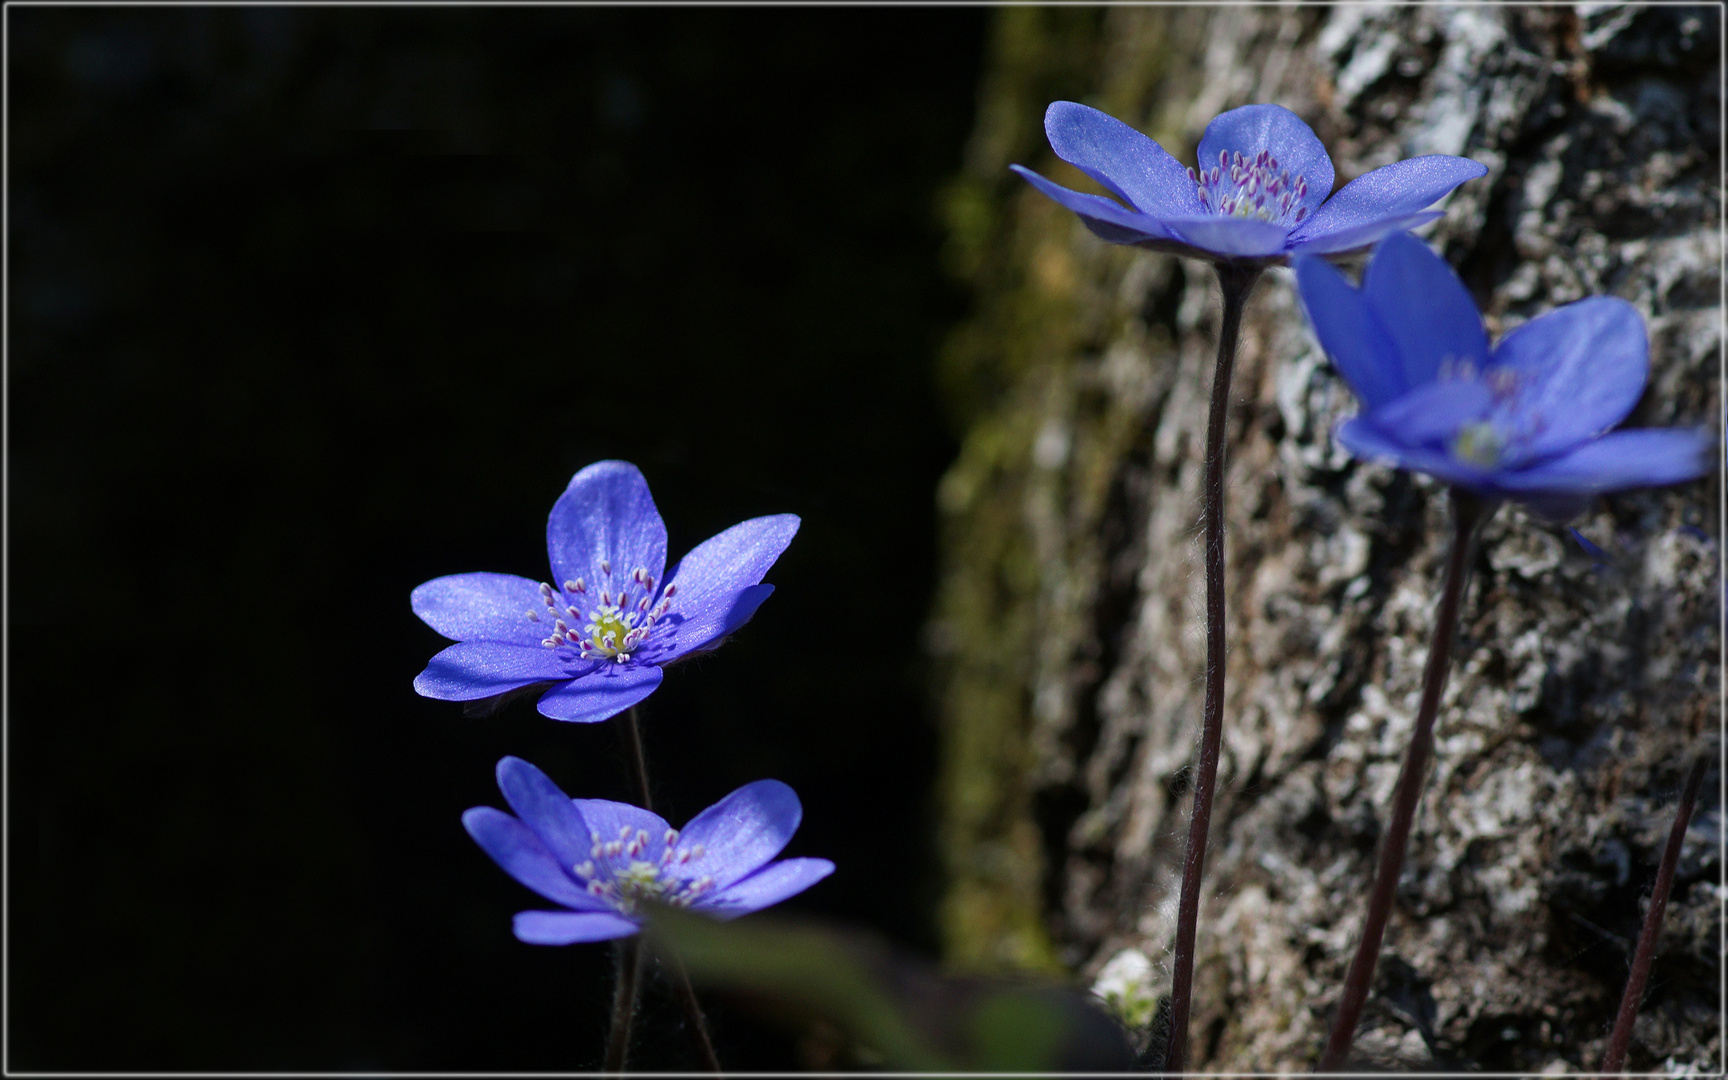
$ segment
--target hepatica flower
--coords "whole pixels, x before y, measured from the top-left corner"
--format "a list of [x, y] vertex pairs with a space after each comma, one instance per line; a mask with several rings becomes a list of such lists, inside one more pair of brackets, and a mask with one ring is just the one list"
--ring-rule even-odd
[[472, 573], [436, 578], [413, 590], [412, 610], [433, 629], [458, 642], [436, 655], [414, 682], [420, 695], [445, 700], [480, 700], [539, 684], [553, 683], [537, 702], [540, 713], [559, 720], [594, 723], [614, 715], [647, 697], [662, 681], [662, 666], [689, 654], [710, 649], [748, 620], [774, 588], [760, 581], [796, 533], [800, 519], [790, 514], [747, 520], [700, 544], [666, 573], [666, 530], [640, 471], [626, 462], [602, 461], [578, 472], [550, 512], [546, 534], [553, 581], [538, 582], [508, 574]]
[[516, 816], [488, 807], [469, 809], [462, 822], [475, 841], [514, 879], [565, 910], [519, 912], [514, 919], [514, 934], [526, 943], [556, 945], [612, 939], [636, 933], [651, 903], [683, 907], [727, 920], [766, 907], [801, 892], [833, 872], [834, 863], [817, 857], [771, 861], [784, 848], [801, 821], [801, 804], [791, 788], [776, 780], [761, 780], [739, 788], [677, 830], [651, 812], [624, 803], [569, 798], [534, 765], [506, 756], [496, 766], [499, 786]]
[[1438, 218], [1442, 212], [1425, 209], [1465, 181], [1483, 176], [1487, 167], [1469, 159], [1446, 155], [1428, 155], [1397, 162], [1364, 174], [1333, 194], [1334, 170], [1326, 151], [1311, 129], [1289, 109], [1269, 104], [1243, 106], [1210, 121], [1198, 146], [1198, 164], [1186, 168], [1152, 139], [1102, 112], [1073, 102], [1055, 102], [1046, 111], [1045, 128], [1052, 149], [1122, 201], [1073, 191], [1019, 165], [1010, 166], [1039, 190], [1072, 211], [1101, 239], [1214, 260], [1280, 264], [1296, 253], [1337, 253], [1365, 247], [1379, 238]]
[[1491, 348], [1472, 298], [1446, 262], [1411, 235], [1388, 236], [1375, 249], [1358, 290], [1322, 259], [1300, 258], [1294, 262], [1299, 291], [1320, 343], [1363, 403], [1363, 413], [1340, 424], [1335, 436], [1351, 453], [1421, 471], [1491, 499], [1517, 499], [1551, 520], [1574, 516], [1598, 493], [1688, 481], [1708, 471], [1714, 439], [1705, 429], [1611, 430], [1633, 410], [1649, 373], [1644, 322], [1632, 305], [1618, 298], [1594, 296], [1524, 322]]

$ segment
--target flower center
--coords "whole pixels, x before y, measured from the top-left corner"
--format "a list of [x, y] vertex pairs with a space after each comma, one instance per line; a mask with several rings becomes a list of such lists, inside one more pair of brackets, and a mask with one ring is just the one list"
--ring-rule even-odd
[[[539, 586], [542, 600], [554, 626], [542, 645], [549, 648], [571, 647], [579, 650], [581, 659], [609, 659], [621, 664], [627, 662], [646, 639], [654, 624], [668, 613], [677, 585], [668, 583], [655, 603], [654, 579], [645, 568], [636, 568], [630, 576], [630, 584], [614, 583], [610, 560], [600, 561], [604, 581], [596, 599], [582, 577], [563, 582], [564, 595], [545, 582]], [[531, 610], [525, 614], [530, 621], [543, 622], [543, 612]], [[582, 625], [580, 633], [572, 627]]]
[[603, 842], [598, 832], [590, 831], [591, 859], [577, 865], [572, 869], [589, 894], [603, 899], [622, 913], [636, 914], [644, 903], [655, 902], [683, 907], [713, 888], [714, 882], [710, 876], [687, 879], [676, 875], [675, 869], [703, 856], [706, 848], [700, 846], [677, 848], [678, 830], [668, 829], [662, 839], [663, 850], [657, 862], [642, 856], [651, 854], [651, 838], [645, 830], [633, 829], [627, 825], [621, 827], [618, 839]]
[[[1262, 149], [1250, 159], [1239, 152], [1220, 150], [1217, 165], [1199, 170], [1190, 167], [1187, 172], [1190, 182], [1195, 182], [1202, 205], [1216, 214], [1282, 223], [1296, 202], [1306, 196], [1308, 187], [1304, 176], [1292, 177], [1267, 150]], [[1291, 221], [1292, 225], [1303, 220], [1308, 208], [1300, 205]]]
[[1528, 437], [1527, 425], [1520, 422], [1515, 406], [1520, 384], [1517, 373], [1506, 368], [1482, 366], [1469, 357], [1462, 358], [1447, 354], [1439, 365], [1437, 380], [1441, 382], [1457, 381], [1479, 383], [1490, 392], [1492, 404], [1486, 418], [1461, 424], [1450, 439], [1450, 451], [1456, 459], [1483, 468], [1497, 468], [1519, 454], [1517, 449]]
[[1451, 453], [1460, 460], [1490, 469], [1499, 464], [1507, 442], [1494, 425], [1486, 421], [1467, 424], [1459, 429], [1453, 440]]

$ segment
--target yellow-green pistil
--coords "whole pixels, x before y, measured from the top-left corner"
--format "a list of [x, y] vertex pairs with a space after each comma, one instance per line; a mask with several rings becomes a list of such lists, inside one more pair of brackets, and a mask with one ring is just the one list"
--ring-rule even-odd
[[1487, 422], [1475, 422], [1461, 427], [1454, 438], [1452, 446], [1452, 454], [1460, 460], [1486, 468], [1493, 468], [1499, 464], [1505, 447], [1505, 440], [1494, 426]]
[[[573, 647], [580, 650], [580, 659], [608, 659], [624, 664], [646, 639], [652, 626], [669, 611], [677, 585], [667, 584], [658, 603], [653, 602], [655, 580], [645, 568], [637, 567], [631, 574], [631, 583], [641, 590], [633, 599], [630, 585], [614, 586], [610, 560], [602, 559], [600, 565], [605, 581], [598, 595], [598, 606], [589, 610], [581, 633], [571, 627], [583, 624], [582, 600], [590, 597], [589, 587], [581, 576], [562, 584], [568, 600], [549, 584], [540, 584], [541, 598], [554, 620], [553, 631], [541, 642], [546, 648]], [[531, 610], [525, 614], [530, 621], [542, 622], [542, 613]]]

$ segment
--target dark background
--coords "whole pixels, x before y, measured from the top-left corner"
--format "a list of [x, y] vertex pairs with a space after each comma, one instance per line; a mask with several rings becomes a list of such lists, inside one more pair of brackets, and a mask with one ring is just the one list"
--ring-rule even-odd
[[[481, 569], [543, 577], [545, 516], [573, 472], [601, 457], [634, 460], [647, 475], [678, 554], [742, 518], [800, 513], [804, 529], [768, 578], [780, 589], [746, 630], [713, 657], [674, 669], [645, 708], [659, 808], [676, 824], [745, 781], [776, 776], [799, 790], [807, 815], [789, 854], [832, 856], [839, 872], [785, 908], [871, 926], [912, 950], [934, 953], [934, 749], [917, 641], [933, 574], [933, 485], [953, 449], [932, 397], [930, 358], [963, 301], [939, 271], [935, 197], [968, 135], [987, 12], [968, 10], [417, 9], [10, 9], [9, 625], [10, 1067], [17, 1069], [571, 1069], [597, 1065], [609, 986], [609, 947], [530, 948], [510, 937], [511, 913], [542, 903], [495, 868], [459, 828], [462, 809], [500, 802], [491, 767], [506, 752], [537, 762], [575, 796], [627, 798], [616, 724], [560, 725], [521, 702], [485, 721], [412, 694], [411, 679], [443, 642], [409, 613], [408, 591], [433, 576]], [[721, 1002], [719, 1049], [732, 1066], [797, 1067], [796, 1046]], [[664, 990], [654, 992], [638, 1064], [688, 1065]]]

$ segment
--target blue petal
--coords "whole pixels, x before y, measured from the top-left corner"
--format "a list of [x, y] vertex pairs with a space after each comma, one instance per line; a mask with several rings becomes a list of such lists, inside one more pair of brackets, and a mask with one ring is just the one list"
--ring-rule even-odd
[[766, 583], [748, 587], [729, 597], [719, 597], [694, 611], [686, 618], [673, 614], [665, 624], [665, 630], [652, 639], [643, 655], [653, 663], [667, 664], [689, 654], [713, 648], [750, 619], [765, 599], [773, 593], [775, 587]]
[[1306, 206], [1310, 218], [1332, 190], [1335, 172], [1323, 145], [1307, 124], [1289, 110], [1277, 105], [1263, 104], [1245, 106], [1220, 114], [1208, 124], [1198, 147], [1198, 166], [1209, 168], [1218, 165], [1219, 151], [1238, 152], [1251, 159], [1263, 148], [1278, 160], [1280, 171], [1288, 171], [1293, 181], [1300, 175], [1307, 181], [1307, 194], [1293, 203], [1291, 213]]
[[718, 632], [713, 640], [726, 637], [750, 620], [761, 605], [775, 591], [775, 585], [763, 583], [741, 590], [725, 610]]
[[478, 700], [536, 683], [565, 680], [571, 677], [570, 672], [554, 651], [537, 644], [531, 646], [489, 641], [467, 641], [450, 646], [436, 655], [414, 682], [415, 690], [423, 696], [443, 700], [459, 701]]
[[1390, 335], [1359, 291], [1350, 285], [1339, 271], [1318, 257], [1299, 256], [1292, 261], [1300, 296], [1321, 347], [1330, 356], [1342, 376], [1370, 411], [1401, 397], [1406, 390], [1399, 353]]
[[528, 618], [530, 611], [538, 615], [546, 610], [537, 583], [514, 575], [490, 573], [472, 573], [439, 577], [415, 587], [411, 595], [412, 611], [441, 635], [459, 641], [482, 639], [536, 645], [549, 634], [550, 624]]
[[499, 761], [496, 768], [497, 782], [508, 803], [517, 816], [540, 840], [562, 866], [574, 867], [588, 857], [590, 829], [567, 795], [537, 767], [519, 758], [508, 756]]
[[1087, 227], [1102, 239], [1112, 243], [1133, 244], [1149, 239], [1169, 239], [1169, 233], [1153, 217], [1126, 208], [1105, 197], [1077, 192], [1057, 184], [1037, 173], [1018, 165], [1010, 165], [1011, 169], [1044, 194], [1079, 216]]
[[1297, 231], [1300, 240], [1315, 240], [1350, 229], [1424, 210], [1462, 183], [1486, 175], [1486, 167], [1469, 159], [1445, 155], [1426, 155], [1393, 163], [1371, 171], [1346, 184], [1309, 217]]
[[754, 518], [740, 523], [710, 538], [691, 550], [667, 576], [668, 584], [677, 586], [672, 610], [686, 610], [688, 605], [701, 605], [715, 598], [734, 595], [743, 588], [759, 583], [794, 537], [800, 525], [800, 519], [795, 515], [783, 514]]
[[722, 919], [730, 919], [765, 908], [803, 891], [832, 873], [836, 867], [830, 860], [816, 858], [796, 858], [773, 863], [720, 891], [709, 895], [692, 904], [693, 908]]
[[1459, 485], [1484, 494], [1492, 494], [1496, 474], [1461, 461], [1442, 451], [1407, 445], [1389, 435], [1363, 417], [1354, 417], [1343, 422], [1334, 429], [1334, 438], [1355, 456], [1388, 463], [1398, 467], [1426, 473], [1451, 484]]
[[1072, 164], [1139, 211], [1158, 217], [1195, 215], [1203, 212], [1195, 183], [1188, 178], [1187, 169], [1155, 141], [1126, 124], [1098, 110], [1072, 102], [1058, 101], [1048, 106], [1044, 120], [1047, 137], [1057, 155]]
[[638, 931], [638, 924], [618, 914], [533, 911], [519, 912], [515, 917], [513, 928], [516, 937], [525, 944], [558, 945], [608, 940], [627, 936]]
[[[592, 835], [597, 834], [601, 843], [616, 840], [625, 840], [638, 831], [646, 832], [649, 838], [648, 842], [656, 858], [643, 857], [643, 861], [656, 861], [663, 848], [664, 837], [671, 826], [664, 819], [648, 810], [626, 803], [608, 800], [590, 799], [576, 799], [571, 802]], [[591, 836], [584, 836], [584, 859], [591, 858]], [[621, 860], [627, 865], [632, 858], [620, 855], [611, 857]]]
[[467, 832], [491, 858], [515, 880], [549, 900], [579, 910], [609, 910], [609, 906], [602, 900], [586, 893], [535, 834], [518, 820], [492, 807], [477, 807], [464, 812], [462, 821]]
[[801, 522], [795, 515], [776, 515], [747, 520], [698, 545], [669, 573], [668, 582], [675, 589], [670, 612], [659, 621], [641, 655], [648, 662], [663, 664], [716, 642], [744, 624], [773, 588], [757, 584], [792, 540]]
[[1495, 348], [1494, 365], [1515, 371], [1520, 378], [1514, 401], [1514, 426], [1535, 434], [1519, 447], [1527, 459], [1559, 453], [1620, 423], [1642, 395], [1648, 372], [1648, 345], [1643, 321], [1634, 306], [1616, 297], [1591, 297], [1540, 316], [1508, 332]]
[[[603, 461], [588, 466], [576, 474], [549, 514], [547, 541], [555, 588], [568, 580], [583, 579], [593, 597], [602, 589], [630, 588], [632, 571], [641, 567], [657, 580], [662, 576], [666, 555], [666, 530], [641, 473], [631, 464], [619, 461]], [[605, 574], [601, 561], [608, 560], [612, 574]]]
[[1465, 424], [1481, 419], [1490, 411], [1494, 401], [1493, 392], [1481, 380], [1453, 380], [1426, 383], [1369, 414], [1367, 419], [1389, 437], [1406, 446], [1420, 446], [1449, 439]]
[[1344, 253], [1366, 248], [1385, 237], [1413, 229], [1444, 216], [1442, 211], [1425, 211], [1412, 214], [1376, 220], [1310, 239], [1293, 233], [1290, 242], [1291, 250], [1315, 255]]
[[1516, 494], [1587, 495], [1640, 487], [1668, 485], [1692, 480], [1709, 473], [1720, 453], [1716, 437], [1705, 429], [1637, 429], [1609, 433], [1564, 455], [1524, 469], [1507, 471], [1496, 478], [1501, 487]]
[[776, 780], [762, 780], [743, 786], [692, 819], [682, 831], [678, 843], [679, 848], [705, 847], [705, 854], [687, 863], [689, 877], [712, 876], [716, 889], [722, 889], [757, 870], [779, 854], [790, 840], [801, 820], [802, 810], [797, 796], [789, 786]]
[[1415, 387], [1434, 381], [1445, 360], [1469, 361], [1478, 371], [1486, 365], [1491, 352], [1476, 303], [1450, 266], [1424, 243], [1404, 232], [1385, 237], [1375, 250], [1364, 275], [1362, 295], [1398, 347], [1403, 369], [1404, 386]]
[[1260, 257], [1278, 255], [1284, 251], [1288, 228], [1260, 219], [1219, 215], [1209, 215], [1191, 218], [1172, 219], [1164, 223], [1172, 234], [1195, 247], [1227, 257]]
[[592, 723], [605, 720], [642, 701], [659, 686], [663, 678], [662, 669], [651, 664], [606, 662], [590, 673], [549, 690], [539, 699], [537, 706], [540, 713], [551, 718], [572, 722]]

